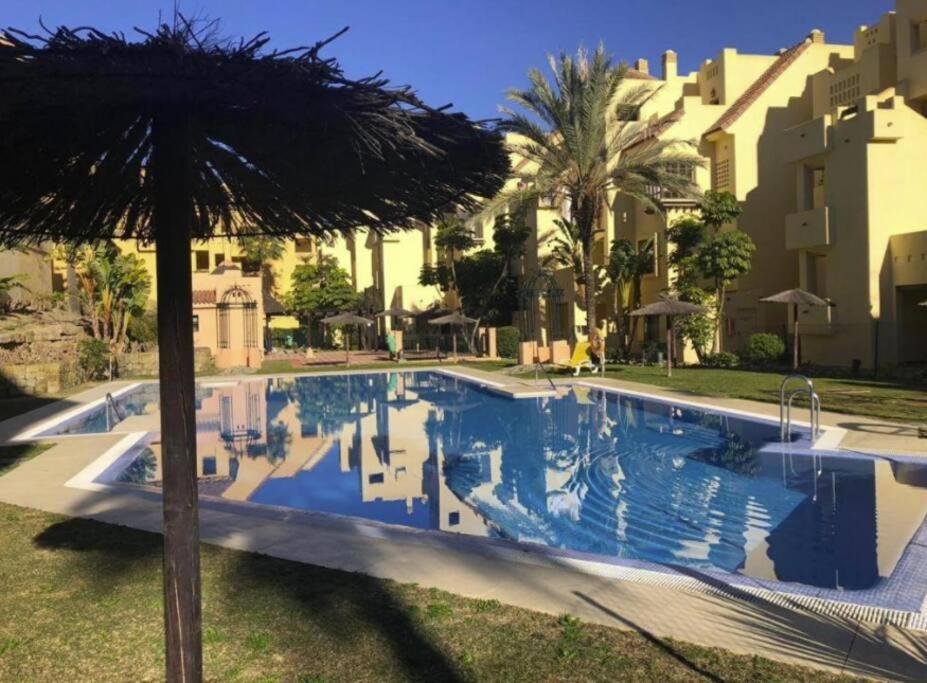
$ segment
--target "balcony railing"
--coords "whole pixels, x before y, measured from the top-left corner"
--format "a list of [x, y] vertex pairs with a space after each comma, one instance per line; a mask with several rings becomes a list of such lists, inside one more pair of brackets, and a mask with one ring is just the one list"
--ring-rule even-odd
[[811, 306], [803, 307], [799, 306], [798, 313], [799, 330], [802, 335], [827, 335], [833, 333], [833, 308], [829, 306], [824, 307], [818, 306]]
[[832, 245], [832, 238], [829, 223], [829, 215], [828, 206], [786, 215], [786, 227], [785, 236], [787, 249], [792, 250], [823, 247]]
[[829, 123], [829, 117], [822, 116], [785, 130], [783, 134], [783, 157], [786, 162], [795, 162], [824, 154], [827, 150]]

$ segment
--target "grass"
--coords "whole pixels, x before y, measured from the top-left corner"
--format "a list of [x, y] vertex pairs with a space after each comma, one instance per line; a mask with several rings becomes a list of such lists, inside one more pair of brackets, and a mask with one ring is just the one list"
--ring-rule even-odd
[[[779, 386], [784, 376], [783, 372], [764, 372], [732, 369], [674, 368], [672, 378], [667, 378], [665, 368], [653, 366], [609, 365], [604, 376], [610, 378], [653, 385], [707, 396], [746, 399], [779, 404]], [[823, 410], [884, 419], [896, 422], [927, 422], [927, 387], [898, 382], [870, 379], [830, 378], [813, 378], [815, 389], [820, 394]], [[590, 377], [585, 371], [582, 377]], [[533, 377], [533, 372], [524, 375]]]
[[[0, 476], [11, 470], [21, 463], [36, 456], [54, 445], [55, 444], [44, 442], [35, 444], [26, 443], [0, 446]], [[2, 650], [2, 643], [0, 643], [0, 650]]]
[[[687, 681], [708, 677], [728, 681], [785, 680], [821, 681], [838, 680], [834, 676], [769, 661], [588, 624], [569, 616], [555, 617], [506, 606], [492, 600], [470, 600], [439, 591], [284, 561], [260, 555], [204, 546], [202, 562], [204, 598], [204, 650], [206, 679], [226, 681], [525, 681], [594, 680]], [[147, 533], [0, 504], [0, 680], [160, 680], [163, 676], [160, 536]]]

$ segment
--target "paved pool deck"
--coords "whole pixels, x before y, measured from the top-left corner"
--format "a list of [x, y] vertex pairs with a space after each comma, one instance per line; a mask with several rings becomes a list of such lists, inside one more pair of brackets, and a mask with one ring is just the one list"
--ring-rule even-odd
[[[809, 611], [795, 601], [768, 598], [696, 574], [684, 583], [668, 578], [663, 583], [622, 580], [581, 571], [564, 559], [521, 550], [510, 545], [472, 542], [465, 538], [441, 534], [394, 531], [378, 524], [297, 512], [255, 514], [235, 505], [203, 501], [200, 514], [202, 539], [205, 543], [446, 590], [460, 595], [488, 599], [552, 614], [570, 613], [586, 621], [637, 631], [648, 637], [668, 638], [861, 676], [896, 680], [927, 681], [927, 632], [877, 624], [864, 619]], [[160, 496], [145, 491], [122, 489], [92, 490], [68, 487], [64, 484], [127, 436], [123, 434], [59, 437], [55, 446], [0, 478], [0, 502], [157, 532], [161, 530]], [[881, 421], [824, 413], [823, 423], [848, 429], [841, 446], [869, 451], [925, 452], [917, 440]], [[130, 383], [119, 382], [96, 387], [0, 424], [1, 443], [47, 419], [98, 399]], [[581, 379], [614, 388], [777, 416], [778, 407], [747, 401], [706, 398], [608, 379], [591, 379], [586, 375]], [[529, 395], [545, 389], [526, 381], [494, 373], [444, 366], [478, 381], [494, 382], [502, 393]], [[692, 591], [692, 578], [701, 586]]]

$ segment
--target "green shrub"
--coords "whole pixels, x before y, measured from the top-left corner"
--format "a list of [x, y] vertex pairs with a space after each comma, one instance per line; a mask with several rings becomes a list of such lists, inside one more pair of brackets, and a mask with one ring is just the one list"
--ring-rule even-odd
[[758, 333], [750, 336], [746, 344], [741, 352], [741, 356], [746, 360], [752, 363], [761, 364], [765, 364], [777, 361], [781, 359], [785, 352], [785, 345], [782, 339], [778, 335], [767, 333]]
[[270, 328], [270, 335], [272, 346], [276, 349], [292, 349], [304, 347], [308, 345], [306, 331], [306, 327], [284, 329]]
[[139, 316], [132, 316], [126, 330], [128, 338], [132, 341], [140, 343], [155, 343], [158, 339], [158, 328], [157, 313], [154, 311], [148, 311]]
[[503, 358], [517, 358], [518, 350], [518, 345], [521, 340], [520, 330], [516, 327], [512, 326], [504, 326], [497, 328], [497, 351], [499, 356]]
[[108, 344], [103, 339], [87, 338], [78, 343], [78, 363], [88, 379], [100, 379], [108, 376], [110, 356], [110, 352]]
[[702, 358], [701, 363], [701, 367], [712, 368], [735, 368], [739, 366], [740, 360], [736, 354], [724, 351], [713, 354], [709, 354]]

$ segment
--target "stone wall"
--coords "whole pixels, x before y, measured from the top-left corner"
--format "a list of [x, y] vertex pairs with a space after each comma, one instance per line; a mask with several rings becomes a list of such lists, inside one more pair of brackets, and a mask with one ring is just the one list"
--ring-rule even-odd
[[[119, 373], [122, 377], [145, 376], [156, 377], [159, 373], [158, 351], [124, 353], [119, 360]], [[194, 369], [197, 374], [207, 374], [214, 371], [213, 357], [209, 348], [202, 347], [194, 349]]]
[[45, 395], [56, 394], [63, 390], [81, 384], [84, 374], [75, 360], [56, 362], [7, 365], [0, 365], [0, 397], [6, 397], [26, 394], [33, 395]]

